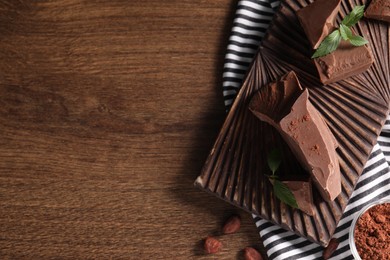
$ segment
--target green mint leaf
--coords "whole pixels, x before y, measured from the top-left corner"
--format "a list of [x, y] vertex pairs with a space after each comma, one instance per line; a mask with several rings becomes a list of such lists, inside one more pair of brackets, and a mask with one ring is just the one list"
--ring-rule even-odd
[[296, 200], [295, 197], [291, 191], [285, 184], [280, 181], [275, 179], [274, 181], [273, 179], [273, 188], [275, 196], [280, 200], [286, 204], [294, 208], [298, 208], [298, 205]]
[[355, 46], [362, 46], [369, 43], [368, 42], [368, 41], [362, 37], [358, 35], [354, 35], [350, 38], [349, 39], [351, 44]]
[[344, 18], [342, 22], [345, 26], [350, 27], [354, 25], [363, 17], [364, 13], [365, 6], [363, 5], [359, 6], [355, 6], [351, 12], [346, 16]]
[[340, 31], [341, 37], [345, 40], [349, 40], [353, 35], [353, 34], [350, 28], [343, 24], [341, 24], [339, 29]]
[[281, 163], [281, 155], [279, 150], [277, 149], [273, 149], [268, 155], [267, 161], [270, 169], [274, 174], [279, 167]]
[[269, 175], [267, 176], [272, 185], [274, 184], [274, 180], [279, 180], [279, 177], [276, 175]]
[[336, 50], [340, 42], [342, 37], [341, 36], [340, 30], [335, 30], [324, 39], [311, 58], [315, 58], [319, 57], [324, 56]]

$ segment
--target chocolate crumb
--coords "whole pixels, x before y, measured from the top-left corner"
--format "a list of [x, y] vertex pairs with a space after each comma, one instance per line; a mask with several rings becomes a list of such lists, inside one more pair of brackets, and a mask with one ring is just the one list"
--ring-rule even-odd
[[303, 118], [304, 121], [309, 121], [310, 120], [310, 116], [308, 115], [304, 115]]
[[311, 149], [311, 151], [316, 152], [318, 154], [320, 154], [319, 150], [319, 148], [320, 150], [319, 145], [315, 144], [317, 145], [314, 145]]
[[384, 223], [386, 221], [386, 217], [382, 215], [378, 215], [377, 217], [376, 215], [375, 221], [378, 223]]
[[291, 121], [289, 126], [288, 129], [290, 131], [291, 131], [295, 130], [298, 124], [298, 121], [294, 119], [294, 120]]
[[372, 246], [375, 244], [375, 241], [373, 237], [368, 237], [366, 240], [367, 245]]

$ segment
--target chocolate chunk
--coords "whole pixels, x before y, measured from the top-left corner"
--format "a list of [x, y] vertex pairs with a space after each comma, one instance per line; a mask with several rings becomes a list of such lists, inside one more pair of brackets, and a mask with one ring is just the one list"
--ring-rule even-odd
[[338, 196], [341, 191], [340, 169], [336, 151], [338, 145], [332, 133], [319, 113], [309, 100], [309, 93], [307, 89], [303, 90], [294, 72], [289, 72], [279, 80], [261, 88], [253, 97], [250, 103], [249, 109], [261, 120], [267, 122], [277, 129], [304, 168], [310, 173], [317, 187], [324, 199], [329, 200], [333, 200]]
[[299, 83], [297, 78], [294, 72], [290, 72], [285, 75], [278, 81], [270, 83], [269, 85], [262, 88], [255, 95], [251, 101], [250, 108], [255, 115], [261, 120], [266, 122], [277, 128], [279, 127], [278, 124], [282, 118], [286, 116], [290, 111], [291, 107], [295, 101], [304, 91]]
[[[370, 50], [368, 46], [355, 47], [346, 41], [342, 40], [337, 50], [323, 57], [313, 59], [318, 72], [320, 80], [323, 84], [329, 84], [363, 72], [369, 68], [374, 61]], [[336, 28], [334, 24], [336, 16], [340, 8], [340, 0], [317, 0], [308, 6], [297, 11], [297, 15], [300, 22], [312, 47], [316, 49], [327, 35], [328, 35]]]
[[389, 22], [390, 24], [390, 0], [372, 0], [371, 4], [368, 7], [365, 13], [365, 17], [374, 19]]
[[334, 24], [335, 18], [340, 9], [340, 5], [341, 0], [316, 0], [311, 4], [297, 11], [297, 15], [302, 27], [304, 30], [311, 45], [316, 50], [320, 44], [327, 35], [328, 35], [336, 28]]
[[312, 191], [312, 186], [310, 181], [283, 181], [283, 182], [290, 190], [293, 194], [297, 202], [298, 206], [298, 208], [307, 214], [311, 216], [314, 215], [314, 209]]
[[367, 45], [358, 47], [354, 46], [346, 41], [342, 40], [338, 48], [333, 52], [325, 56], [314, 59], [315, 64], [319, 75], [320, 81], [324, 84], [329, 84], [352, 76], [363, 72], [369, 68], [374, 62], [370, 48]]

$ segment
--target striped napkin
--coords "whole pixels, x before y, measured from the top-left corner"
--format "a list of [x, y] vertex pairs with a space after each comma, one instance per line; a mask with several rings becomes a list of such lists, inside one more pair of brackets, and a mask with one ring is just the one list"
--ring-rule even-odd
[[[242, 81], [272, 18], [275, 10], [281, 2], [270, 0], [240, 0], [238, 5], [229, 42], [225, 59], [223, 78], [223, 92], [225, 105], [228, 110], [241, 86]], [[353, 259], [349, 245], [349, 230], [353, 219], [360, 210], [368, 204], [377, 200], [390, 197], [390, 116], [388, 116], [386, 123], [371, 154], [367, 163], [340, 221], [333, 237], [337, 238], [340, 243], [338, 248], [331, 259]], [[321, 259], [323, 247], [309, 241], [258, 217], [253, 215], [269, 259]]]

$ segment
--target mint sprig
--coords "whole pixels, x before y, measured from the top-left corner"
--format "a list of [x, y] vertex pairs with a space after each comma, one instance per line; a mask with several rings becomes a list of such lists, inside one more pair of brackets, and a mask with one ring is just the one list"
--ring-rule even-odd
[[282, 161], [282, 158], [279, 150], [275, 149], [274, 149], [268, 154], [267, 161], [268, 165], [271, 171], [272, 171], [272, 175], [268, 176], [270, 182], [272, 183], [275, 196], [281, 201], [290, 206], [294, 208], [298, 208], [298, 205], [296, 200], [295, 197], [291, 191], [284, 183], [280, 181], [278, 175], [277, 177], [276, 172], [280, 165]]
[[268, 154], [267, 161], [268, 165], [271, 171], [272, 171], [272, 175], [275, 175], [275, 173], [279, 167], [281, 163], [281, 155], [279, 150], [278, 149], [274, 149]]
[[355, 46], [362, 46], [369, 43], [368, 42], [368, 41], [362, 37], [358, 35], [354, 35], [350, 38], [349, 39], [351, 44]]
[[349, 38], [353, 37], [353, 35], [352, 30], [350, 28], [343, 24], [341, 24], [339, 30], [341, 35], [344, 40], [346, 40], [351, 39]]
[[295, 197], [291, 191], [285, 184], [280, 181], [276, 179], [275, 179], [273, 183], [273, 189], [275, 194], [277, 198], [285, 203], [290, 206], [294, 208], [298, 208], [298, 205], [296, 200]]
[[342, 22], [345, 26], [350, 27], [354, 25], [363, 17], [364, 13], [365, 6], [363, 5], [359, 6], [355, 6], [351, 12], [347, 15], [344, 18]]
[[315, 53], [313, 54], [312, 58], [316, 58], [319, 57], [324, 56], [336, 50], [340, 43], [342, 38], [341, 34], [339, 30], [335, 30], [325, 38], [317, 49]]
[[368, 41], [362, 37], [358, 35], [354, 35], [351, 28], [354, 25], [363, 17], [364, 13], [365, 5], [355, 6], [353, 10], [349, 14], [345, 16], [338, 29], [336, 29], [325, 38], [312, 56], [311, 58], [316, 58], [328, 55], [329, 54], [336, 50], [340, 43], [342, 39], [346, 41], [349, 41], [352, 45], [357, 46], [362, 46], [368, 43]]

